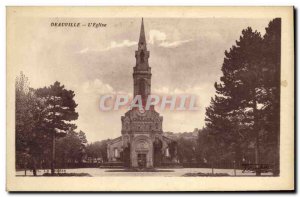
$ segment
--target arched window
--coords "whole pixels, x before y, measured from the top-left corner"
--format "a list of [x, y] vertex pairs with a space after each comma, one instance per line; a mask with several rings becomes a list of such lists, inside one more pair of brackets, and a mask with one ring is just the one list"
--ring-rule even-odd
[[165, 152], [165, 156], [168, 157], [170, 157], [169, 148], [166, 148]]
[[144, 54], [143, 49], [140, 54], [141, 63], [144, 63]]
[[139, 96], [140, 94], [143, 99], [144, 97], [146, 93], [145, 94], [146, 90], [146, 83], [145, 79], [141, 78], [143, 79], [140, 79], [138, 83], [139, 83]]

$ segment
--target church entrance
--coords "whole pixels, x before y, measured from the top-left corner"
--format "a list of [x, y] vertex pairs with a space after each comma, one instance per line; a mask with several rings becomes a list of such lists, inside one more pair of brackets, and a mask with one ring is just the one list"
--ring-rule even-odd
[[146, 154], [138, 154], [138, 158], [137, 156], [138, 160], [138, 167], [141, 168], [146, 168], [147, 159], [146, 158]]
[[131, 144], [131, 166], [134, 168], [152, 168], [153, 166], [153, 148], [151, 140], [148, 136], [144, 135], [139, 135], [134, 138], [132, 143]]

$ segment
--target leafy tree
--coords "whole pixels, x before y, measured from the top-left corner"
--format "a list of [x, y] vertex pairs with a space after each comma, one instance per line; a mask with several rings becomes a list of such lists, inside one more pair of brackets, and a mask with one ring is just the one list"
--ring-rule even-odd
[[85, 146], [87, 143], [86, 134], [82, 131], [80, 130], [78, 134], [78, 136], [81, 142], [81, 144]]
[[214, 168], [216, 168], [216, 164], [217, 164], [222, 160], [225, 155], [223, 149], [222, 151], [221, 146], [222, 145], [218, 144], [218, 141], [216, 137], [217, 136], [212, 130], [208, 128], [207, 128], [202, 129], [198, 134], [198, 145], [197, 147], [199, 160], [198, 158], [198, 161], [202, 167], [208, 167], [212, 168], [212, 173]]
[[86, 147], [86, 152], [87, 156], [93, 160], [96, 158], [102, 158], [103, 161], [107, 161], [107, 143], [109, 140], [109, 139], [107, 140], [97, 141], [93, 143], [88, 144]]
[[28, 78], [21, 72], [20, 76], [16, 80], [16, 160], [17, 164], [23, 164], [25, 171], [28, 163], [33, 170], [33, 174], [36, 175], [36, 169], [37, 161], [44, 153], [44, 147], [47, 147], [47, 133], [44, 132], [43, 127], [45, 112], [44, 107], [44, 103], [35, 95], [35, 90], [29, 87]]
[[194, 140], [186, 139], [182, 137], [180, 137], [177, 141], [178, 150], [177, 155], [180, 162], [183, 163], [187, 162], [190, 163], [194, 161], [195, 163], [196, 157], [196, 153], [195, 155], [196, 147], [196, 141]]
[[80, 130], [78, 134], [78, 136], [80, 140], [81, 144], [80, 153], [80, 157], [79, 162], [81, 162], [84, 158], [86, 154], [86, 147], [88, 140], [87, 142], [86, 136], [84, 132]]
[[[27, 146], [28, 141], [30, 138], [30, 133], [32, 130], [35, 124], [30, 117], [32, 116], [31, 113], [30, 108], [29, 106], [33, 105], [33, 101], [30, 96], [28, 79], [21, 71], [20, 75], [16, 79], [16, 94], [15, 92], [16, 100], [16, 146], [17, 156], [19, 152], [20, 157], [22, 154], [26, 154], [27, 151], [28, 153]], [[16, 160], [18, 164], [19, 162], [19, 158], [18, 156]]]
[[75, 131], [71, 130], [72, 131], [68, 131], [67, 135], [64, 137], [57, 139], [56, 140], [56, 159], [58, 164], [62, 167], [68, 167], [68, 164], [72, 163], [73, 164], [76, 162], [81, 162], [82, 156], [82, 144], [81, 140], [79, 136]]
[[51, 135], [52, 143], [52, 155], [51, 170], [51, 174], [54, 175], [55, 163], [55, 142], [56, 138], [65, 136], [68, 130], [74, 130], [77, 126], [70, 122], [78, 118], [78, 113], [74, 110], [77, 106], [74, 100], [75, 93], [71, 90], [66, 90], [59, 82], [55, 82], [54, 84], [49, 87], [39, 88], [36, 93], [44, 102], [47, 113], [45, 119], [45, 125], [44, 129]]

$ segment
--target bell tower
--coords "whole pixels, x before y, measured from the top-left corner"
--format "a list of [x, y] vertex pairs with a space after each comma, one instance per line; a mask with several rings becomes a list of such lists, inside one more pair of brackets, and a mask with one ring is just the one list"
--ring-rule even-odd
[[[118, 161], [122, 161], [120, 155], [122, 155], [124, 166], [135, 168], [149, 168], [162, 166], [161, 165], [163, 158], [167, 161], [171, 161], [170, 154], [164, 156], [162, 152], [169, 153], [169, 145], [174, 141], [164, 136], [162, 126], [163, 118], [154, 108], [154, 104], [148, 109], [141, 110], [138, 108], [129, 109], [121, 119], [122, 125], [121, 134], [123, 135], [109, 142], [107, 148], [109, 162]], [[133, 68], [134, 96], [140, 95], [144, 104], [151, 92], [151, 69], [148, 62], [149, 56], [149, 52], [147, 48], [143, 19], [142, 18], [138, 48], [135, 52], [136, 63]]]
[[145, 36], [144, 23], [142, 18], [140, 33], [139, 41], [138, 45], [138, 49], [135, 53], [136, 63], [135, 67], [133, 67], [134, 93], [133, 91], [134, 98], [137, 95], [141, 95], [143, 103], [144, 105], [151, 92], [151, 67], [149, 67], [148, 58], [149, 60], [150, 53], [147, 49], [146, 38]]

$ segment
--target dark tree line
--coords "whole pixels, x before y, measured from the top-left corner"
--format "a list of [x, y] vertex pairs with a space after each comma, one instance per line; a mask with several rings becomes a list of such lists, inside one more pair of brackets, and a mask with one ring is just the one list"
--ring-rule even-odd
[[[98, 162], [104, 162], [108, 161], [107, 154], [107, 145], [108, 141], [111, 141], [108, 139], [106, 140], [98, 141], [88, 144], [86, 148], [86, 155], [90, 163]], [[99, 160], [100, 158], [100, 161]]]
[[57, 167], [62, 168], [66, 168], [73, 167], [75, 163], [80, 165], [86, 158], [86, 152], [87, 140], [84, 132], [82, 131], [77, 132], [72, 130], [68, 131], [68, 132], [65, 137], [60, 138], [56, 140], [56, 150], [55, 148], [56, 154], [56, 159]]
[[279, 159], [280, 99], [280, 61], [281, 53], [280, 49], [281, 45], [281, 19], [277, 18], [269, 23], [264, 36], [249, 27], [243, 30], [239, 40], [237, 40], [235, 45], [231, 47], [229, 51], [225, 51], [225, 58], [221, 69], [223, 74], [219, 83], [215, 82], [216, 95], [211, 100], [211, 104], [206, 110], [206, 127], [204, 133], [201, 134], [202, 142], [206, 144], [202, 151], [210, 161], [230, 160], [238, 162], [245, 161], [256, 164], [271, 164], [275, 175], [279, 175]]
[[180, 163], [193, 163], [197, 162], [197, 153], [196, 155], [197, 147], [197, 139], [189, 139], [181, 137], [178, 139], [177, 140], [177, 148], [178, 152], [177, 153], [178, 159]]

